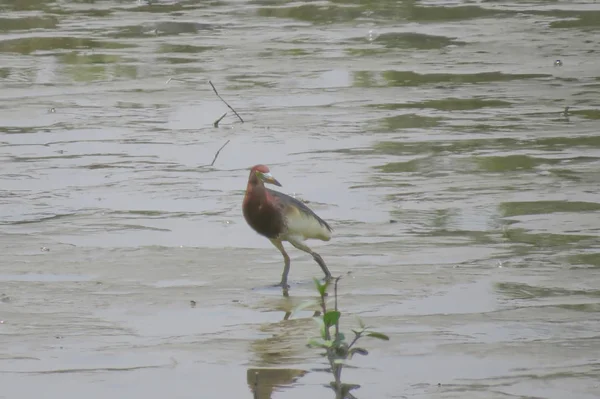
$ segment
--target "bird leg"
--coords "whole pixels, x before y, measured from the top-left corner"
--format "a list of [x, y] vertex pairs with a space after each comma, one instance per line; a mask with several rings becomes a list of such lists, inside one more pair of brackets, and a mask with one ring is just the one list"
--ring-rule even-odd
[[283, 270], [281, 282], [275, 286], [281, 286], [284, 290], [284, 296], [289, 286], [287, 283], [288, 275], [290, 268], [290, 259], [288, 255], [285, 250], [281, 241], [276, 239], [270, 239], [271, 243], [280, 251], [283, 256], [284, 260], [284, 270]]
[[325, 263], [321, 256], [317, 253], [313, 251], [301, 241], [290, 237], [288, 240], [293, 246], [307, 253], [309, 253], [318, 264], [321, 268], [325, 275], [325, 280], [331, 280], [332, 276]]

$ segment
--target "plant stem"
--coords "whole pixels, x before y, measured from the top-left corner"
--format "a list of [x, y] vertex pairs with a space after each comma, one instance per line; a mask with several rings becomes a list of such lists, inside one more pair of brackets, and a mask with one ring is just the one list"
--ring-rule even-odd
[[[338, 297], [337, 293], [338, 283], [341, 277], [342, 276], [338, 276], [335, 280], [334, 285], [334, 295], [335, 311], [338, 311]], [[335, 325], [335, 328], [336, 340], [338, 340], [339, 334], [339, 317], [338, 320]]]
[[[337, 356], [336, 350], [337, 344], [334, 348], [330, 348], [331, 355], [329, 359], [331, 365], [335, 380], [335, 385], [336, 399], [343, 399], [341, 376], [343, 365], [339, 363], [335, 363]], [[341, 277], [342, 276], [338, 276], [335, 280], [334, 285], [334, 297], [335, 311], [338, 311], [338, 295], [337, 293], [338, 283]], [[339, 343], [339, 317], [335, 325], [335, 341]]]
[[334, 384], [334, 390], [336, 395], [336, 399], [344, 399], [342, 395], [342, 385], [341, 380], [342, 364], [336, 364], [335, 361], [336, 360], [335, 349], [329, 348], [327, 351], [329, 363], [333, 374], [335, 379]]
[[355, 337], [348, 346], [348, 349], [351, 349], [352, 347], [358, 340], [362, 335], [362, 333], [355, 336]]

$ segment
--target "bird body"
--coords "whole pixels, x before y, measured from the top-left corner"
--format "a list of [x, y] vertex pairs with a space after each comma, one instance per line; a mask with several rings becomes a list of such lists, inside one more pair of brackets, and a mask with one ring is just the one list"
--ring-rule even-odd
[[242, 208], [244, 217], [249, 226], [259, 234], [270, 239], [274, 246], [278, 247], [285, 260], [284, 271], [280, 285], [287, 289], [287, 277], [290, 266], [290, 259], [282, 245], [282, 241], [288, 241], [295, 247], [311, 254], [322, 269], [328, 279], [332, 277], [320, 255], [310, 249], [303, 242], [308, 239], [319, 239], [323, 241], [330, 241], [332, 232], [332, 228], [306, 205], [300, 201], [288, 195], [265, 187], [264, 182], [282, 186], [279, 182], [271, 176], [269, 168], [264, 165], [256, 165], [251, 170]]
[[285, 228], [283, 235], [289, 235], [302, 237], [302, 240], [311, 239], [319, 239], [323, 241], [330, 241], [332, 230], [328, 224], [302, 202], [286, 194], [266, 188], [268, 197], [274, 198], [275, 203], [283, 211]]

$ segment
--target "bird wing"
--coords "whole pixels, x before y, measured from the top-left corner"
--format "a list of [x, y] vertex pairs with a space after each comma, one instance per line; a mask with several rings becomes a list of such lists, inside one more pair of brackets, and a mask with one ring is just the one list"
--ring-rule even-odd
[[300, 212], [317, 220], [319, 224], [325, 228], [330, 232], [333, 231], [329, 224], [322, 219], [313, 211], [309, 207], [299, 200], [286, 194], [266, 188], [266, 189], [270, 195], [277, 199], [284, 209], [290, 206], [297, 208]]

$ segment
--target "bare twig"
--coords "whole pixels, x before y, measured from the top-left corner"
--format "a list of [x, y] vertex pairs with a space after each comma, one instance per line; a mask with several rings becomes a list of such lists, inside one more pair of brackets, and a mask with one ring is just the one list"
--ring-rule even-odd
[[227, 114], [228, 113], [224, 113], [221, 117], [214, 122], [213, 125], [217, 129], [220, 122]]
[[231, 140], [227, 140], [224, 145], [223, 144], [215, 154], [214, 158], [210, 166], [213, 166], [217, 158], [221, 151], [230, 141]]
[[244, 121], [238, 113], [220, 96], [215, 87], [210, 80], [209, 83], [213, 89], [213, 90], [219, 99], [220, 99], [227, 105], [229, 109], [231, 109], [240, 120], [243, 124], [244, 122]]

